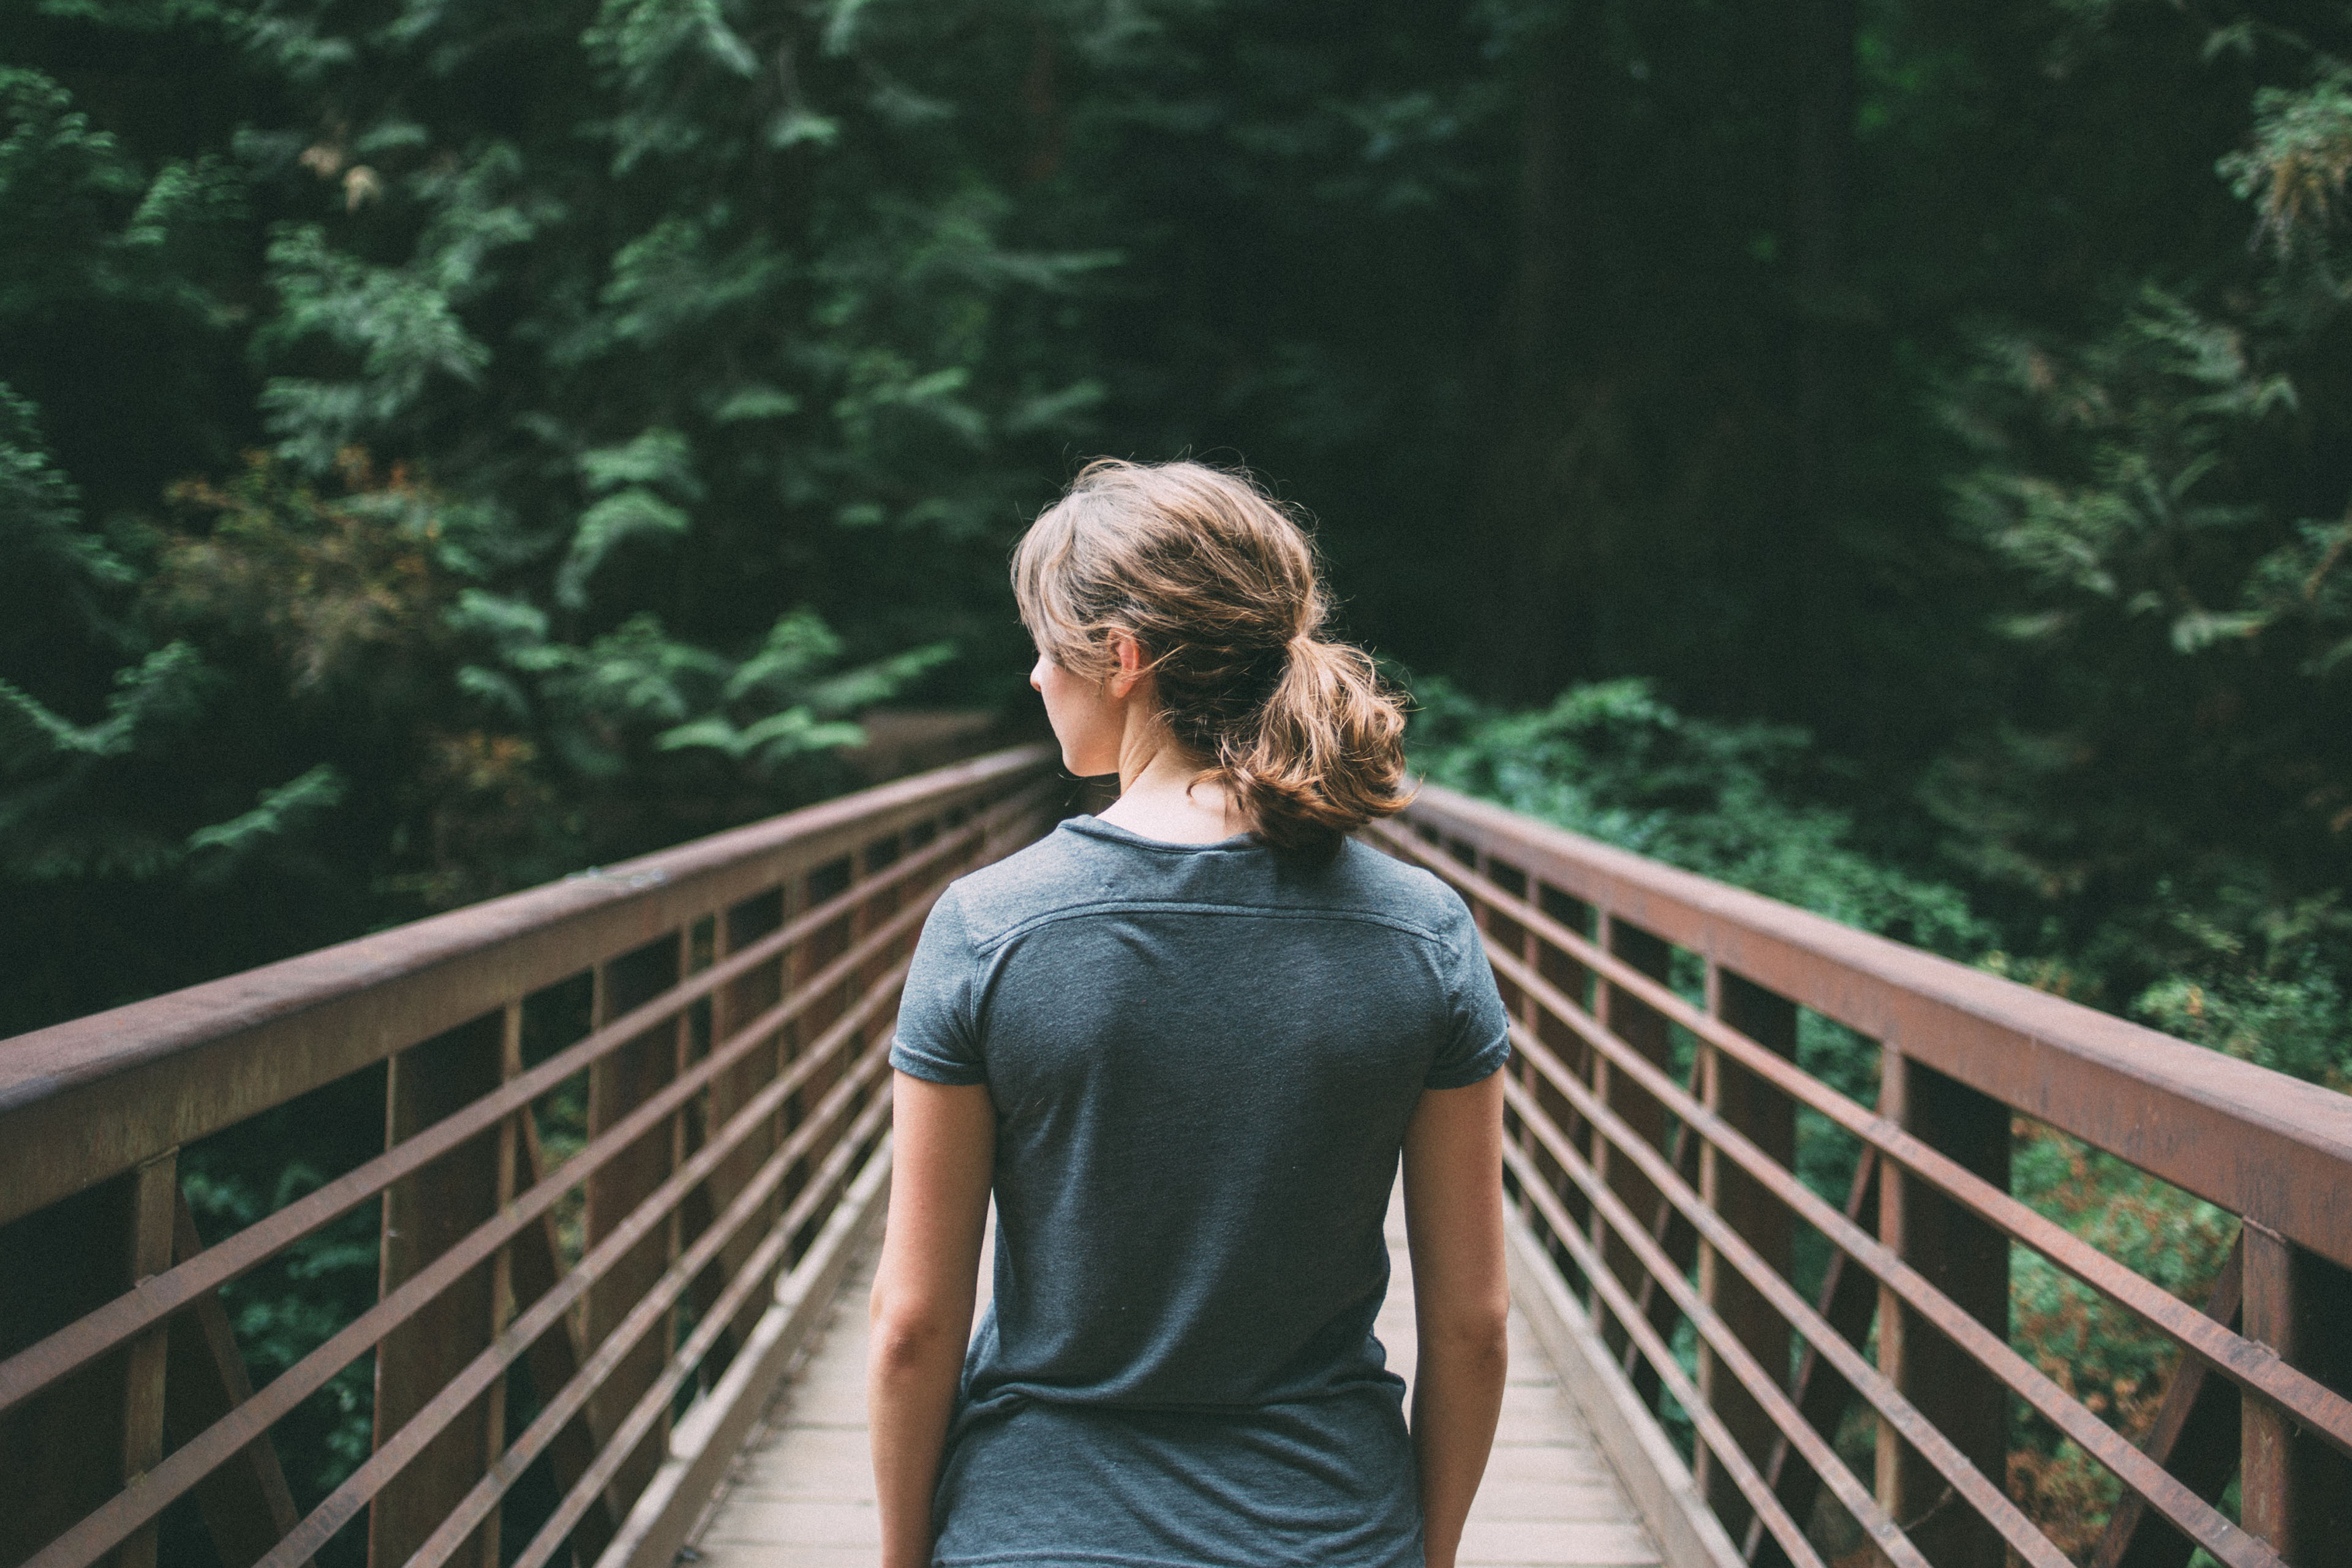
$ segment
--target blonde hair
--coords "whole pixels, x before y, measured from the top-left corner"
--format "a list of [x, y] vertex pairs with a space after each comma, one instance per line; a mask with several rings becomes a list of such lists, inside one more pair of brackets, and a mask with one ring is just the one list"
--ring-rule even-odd
[[1203, 763], [1202, 779], [1223, 784], [1259, 837], [1280, 849], [1329, 850], [1341, 837], [1405, 805], [1402, 706], [1363, 650], [1320, 636], [1330, 609], [1307, 531], [1248, 477], [1188, 460], [1148, 465], [1099, 458], [1084, 468], [1061, 499], [1038, 517], [1015, 549], [1012, 576], [1022, 619], [1044, 654], [1070, 673], [1099, 680], [1117, 668], [1107, 640], [1114, 630], [1133, 636], [1156, 679], [1162, 715], [1178, 744]]

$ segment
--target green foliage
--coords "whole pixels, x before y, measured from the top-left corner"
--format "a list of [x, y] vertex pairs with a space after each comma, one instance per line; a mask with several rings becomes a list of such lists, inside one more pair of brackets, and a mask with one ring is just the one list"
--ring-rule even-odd
[[2212, 912], [2175, 907], [2169, 922], [2177, 934], [2179, 969], [2149, 984], [2132, 1003], [2131, 1011], [2158, 1028], [2266, 1068], [2352, 1092], [2352, 1001], [2347, 1001], [2345, 976], [2352, 968], [2352, 923], [2333, 891], [2282, 908], [2225, 887]]
[[0, 383], [0, 542], [17, 569], [63, 587], [76, 597], [76, 608], [86, 617], [95, 613], [92, 593], [132, 582], [131, 570], [100, 542], [79, 528], [79, 496], [70, 480], [55, 466], [42, 443], [35, 408], [5, 383]]
[[1684, 715], [1662, 701], [1646, 681], [1623, 680], [1571, 688], [1548, 709], [1516, 714], [1481, 704], [1439, 679], [1413, 682], [1417, 709], [1409, 740], [1415, 768], [1432, 782], [1473, 793], [1564, 827], [1874, 931], [1948, 953], [1973, 956], [1990, 935], [1958, 889], [1906, 870], [1859, 846], [1852, 814], [1827, 803], [1830, 792], [1805, 732], [1785, 725], [1714, 721]]
[[2263, 232], [2282, 250], [2326, 231], [2352, 169], [2352, 72], [2330, 61], [2315, 82], [2297, 88], [2265, 87], [2253, 95], [2254, 128], [2251, 146], [2224, 155], [2217, 166], [2237, 195], [2258, 204]]
[[222, 263], [218, 248], [244, 215], [243, 184], [236, 171], [220, 155], [163, 160], [150, 171], [127, 153], [115, 136], [93, 127], [64, 86], [38, 70], [0, 63], [0, 319], [68, 299], [101, 299], [118, 307], [152, 306], [209, 318], [226, 309], [204, 282]]
[[[2288, 375], [2259, 367], [2243, 330], [2203, 317], [2180, 300], [2151, 289], [2110, 334], [2067, 357], [2021, 336], [1990, 337], [1978, 379], [1955, 399], [1955, 416], [1990, 460], [1956, 485], [1960, 522], [2017, 572], [2033, 607], [2009, 613], [2000, 628], [2020, 641], [2042, 642], [2115, 630], [2085, 622], [2095, 617], [2153, 618], [2180, 655], [2257, 636], [2293, 610], [2279, 586], [2309, 577], [2305, 541], [2272, 542], [2263, 507], [2247, 494], [2241, 434], [2294, 412], [2296, 394]], [[2016, 426], [2032, 421], [2042, 451]]]
[[1960, 732], [1925, 773], [1920, 800], [1944, 827], [1945, 852], [2004, 929], [2010, 971], [2296, 1076], [2344, 1086], [2352, 1042], [2352, 939], [2336, 908], [2352, 863], [2352, 588], [2345, 580], [2347, 477], [2325, 453], [2352, 411], [2339, 369], [2346, 324], [2335, 218], [2348, 149], [2345, 68], [2308, 42], [2244, 17], [2213, 36], [2210, 54], [2274, 63], [2294, 79], [2253, 92], [2252, 134], [2217, 165], [2267, 246], [2240, 248], [2092, 313], [2090, 329], [1988, 328], [1939, 403], [1969, 460], [1952, 485], [1960, 535], [1990, 563], [1995, 678], [2015, 694], [1997, 717]]
[[[1006, 531], [1101, 394], [1083, 366], [1013, 326], [1105, 265], [1107, 252], [1008, 247], [1018, 203], [969, 131], [908, 110], [973, 12], [845, 23], [825, 7], [574, 2], [515, 22], [451, 7], [256, 0], [256, 4], [55, 5], [5, 24], [12, 62], [167, 37], [191, 52], [192, 73], [152, 85], [213, 135], [198, 149], [107, 93], [94, 114], [71, 69], [0, 68], [0, 345], [29, 375], [0, 398], [0, 872], [51, 889], [16, 910], [29, 937], [99, 906], [167, 926], [183, 900], [224, 908], [273, 884], [269, 919], [205, 922], [220, 942], [142, 942], [152, 963], [82, 963], [54, 937], [0, 1027], [20, 1026], [747, 819], [840, 786], [858, 711], [931, 678], [971, 624], [965, 583], [995, 573]], [[67, 456], [94, 452], [89, 408], [159, 397], [152, 478], [52, 458], [37, 402], [73, 410]], [[87, 340], [119, 320], [151, 329], [136, 352]]]

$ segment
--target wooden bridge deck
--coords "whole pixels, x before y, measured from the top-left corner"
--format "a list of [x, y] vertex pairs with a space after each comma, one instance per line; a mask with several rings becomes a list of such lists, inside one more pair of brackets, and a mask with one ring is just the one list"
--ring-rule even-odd
[[[704, 1568], [873, 1568], [878, 1540], [865, 1415], [866, 1289], [873, 1275], [871, 1243], [840, 1292], [828, 1322], [748, 1443], [693, 1541]], [[1460, 1563], [1528, 1568], [1644, 1568], [1661, 1562], [1659, 1553], [1520, 1311], [1511, 1319], [1511, 1373], [1496, 1444], [1465, 1534]], [[1396, 1369], [1410, 1380], [1415, 1360], [1411, 1278], [1404, 1255], [1401, 1209], [1392, 1205], [1389, 1225], [1393, 1281], [1378, 1331]]]

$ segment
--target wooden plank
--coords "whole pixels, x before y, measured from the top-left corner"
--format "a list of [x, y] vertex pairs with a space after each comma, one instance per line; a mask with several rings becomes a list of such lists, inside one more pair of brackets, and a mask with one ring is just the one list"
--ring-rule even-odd
[[[787, 1387], [774, 1418], [754, 1434], [736, 1465], [734, 1477], [694, 1539], [705, 1568], [827, 1568], [835, 1563], [870, 1568], [878, 1536], [864, 1402], [864, 1365], [867, 1336], [862, 1299], [875, 1262], [870, 1246], [845, 1279], [831, 1306], [831, 1321]], [[1463, 1564], [1589, 1565], [1592, 1568], [1653, 1568], [1663, 1560], [1542, 1350], [1525, 1314], [1515, 1310], [1511, 1320], [1512, 1367], [1499, 1433], [1473, 1513]], [[1391, 1289], [1375, 1330], [1393, 1368], [1410, 1379], [1415, 1365], [1412, 1293], [1400, 1203], [1392, 1202], [1388, 1228], [1392, 1267]], [[980, 1296], [984, 1306], [992, 1259], [982, 1254]]]
[[[890, 1172], [889, 1143], [886, 1137], [834, 1211], [815, 1244], [783, 1281], [727, 1372], [677, 1426], [667, 1458], [639, 1499], [596, 1568], [668, 1568], [796, 1355], [839, 1300], [843, 1278], [870, 1251], [887, 1213]], [[862, 1369], [862, 1353], [851, 1363]]]
[[1626, 1523], [1555, 1521], [1472, 1521], [1465, 1527], [1456, 1561], [1465, 1568], [1481, 1568], [1485, 1565], [1559, 1565], [1563, 1568], [1650, 1568], [1660, 1562], [1659, 1554], [1639, 1526]]
[[1508, 1249], [1513, 1295], [1603, 1454], [1607, 1457], [1666, 1568], [1747, 1568], [1737, 1548], [1699, 1492], [1692, 1476], [1583, 1310], [1569, 1293], [1543, 1248], [1517, 1213], [1508, 1216]]

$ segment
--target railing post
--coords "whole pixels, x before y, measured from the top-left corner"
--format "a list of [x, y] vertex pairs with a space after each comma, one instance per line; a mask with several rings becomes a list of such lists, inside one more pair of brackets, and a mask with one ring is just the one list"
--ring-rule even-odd
[[[494, 1318], [495, 1268], [478, 1266], [386, 1335], [376, 1353], [373, 1444], [382, 1447], [489, 1342]], [[499, 1134], [491, 1132], [471, 1140], [387, 1189], [382, 1203], [380, 1297], [404, 1282], [498, 1212]], [[489, 1457], [488, 1394], [465, 1417], [442, 1429], [373, 1500], [367, 1530], [372, 1568], [398, 1568], [418, 1549], [487, 1469]], [[491, 1014], [393, 1056], [386, 1079], [386, 1148], [393, 1147], [494, 1089], [501, 1079], [504, 1012]], [[495, 1532], [486, 1529], [468, 1543], [468, 1558], [495, 1549]]]
[[[2352, 1462], [2258, 1397], [2247, 1393], [2241, 1411], [2241, 1519], [2244, 1530], [2273, 1546], [2294, 1568], [2313, 1568], [2339, 1561], [2352, 1537]], [[2242, 1226], [2242, 1312], [2245, 1337], [2273, 1348], [2284, 1361], [2342, 1392], [2352, 1380], [2352, 1352], [2345, 1343], [2352, 1321], [2352, 1275], [2248, 1217]]]
[[[515, 1311], [528, 1310], [559, 1284], [565, 1268], [554, 1215], [542, 1215], [539, 1223], [523, 1230], [508, 1249]], [[542, 1392], [563, 1388], [585, 1361], [580, 1312], [564, 1312], [530, 1347], [527, 1363], [534, 1388]], [[567, 1490], [592, 1464], [598, 1447], [587, 1410], [568, 1421], [547, 1452], [559, 1489]], [[583, 1563], [594, 1562], [615, 1531], [609, 1500], [600, 1494], [572, 1531], [571, 1557]], [[520, 1140], [511, 1181], [515, 1186], [535, 1185], [550, 1173], [533, 1112], [526, 1107], [514, 1119]], [[592, 982], [593, 995], [601, 998], [603, 984], [601, 977]], [[601, 1002], [592, 998], [591, 1018], [596, 1018]]]
[[[2006, 1486], [2009, 1395], [2003, 1383], [1882, 1285], [1878, 1321], [1880, 1370], [1997, 1487]], [[1882, 1167], [1880, 1238], [1958, 1307], [2007, 1340], [2010, 1247], [2007, 1236], [1932, 1186], [1888, 1162]], [[1902, 1056], [1890, 1045], [1882, 1051], [1881, 1112], [2001, 1191], [2010, 1187], [2011, 1112], [2002, 1103]], [[2003, 1568], [2007, 1551], [1999, 1534], [1959, 1499], [1944, 1479], [1882, 1419], [1876, 1441], [1876, 1491], [1879, 1502], [1937, 1568]]]
[[[590, 1069], [588, 1135], [593, 1139], [623, 1120], [675, 1078], [679, 1036], [676, 1024], [664, 1022], [603, 1056]], [[590, 1252], [614, 1232], [667, 1178], [673, 1167], [677, 1119], [671, 1116], [649, 1130], [586, 1181], [585, 1242]], [[667, 1268], [672, 1232], [667, 1224], [656, 1227], [624, 1253], [587, 1290], [585, 1348], [593, 1356]], [[593, 1026], [602, 1026], [677, 984], [678, 946], [675, 937], [653, 942], [600, 967]], [[627, 1349], [590, 1403], [592, 1427], [602, 1443], [615, 1430], [651, 1384], [669, 1352], [664, 1333], [656, 1330]], [[657, 1466], [668, 1436], [666, 1418], [649, 1429], [636, 1450], [621, 1461], [606, 1494], [616, 1516], [625, 1514]]]
[[[787, 995], [807, 991], [811, 980], [853, 944], [855, 910], [850, 910], [810, 933], [793, 948], [786, 983]], [[836, 981], [829, 991], [812, 997], [792, 1026], [784, 1059], [794, 1063], [846, 1009], [846, 981]], [[813, 910], [850, 888], [856, 879], [857, 858], [853, 852], [812, 868], [797, 884], [803, 889], [804, 910]], [[820, 1104], [837, 1075], [821, 1063], [787, 1099], [780, 1131], [787, 1135], [801, 1125], [811, 1106]], [[778, 1193], [779, 1203], [787, 1206], [799, 1195], [817, 1162], [814, 1149], [797, 1157]]]
[[[691, 1197], [690, 1228], [698, 1234], [730, 1204], [757, 1173], [776, 1143], [773, 1120], [752, 1131], [737, 1151], [721, 1162], [709, 1182]], [[714, 1135], [779, 1072], [780, 1046], [773, 1037], [713, 1079], [706, 1100], [705, 1138]], [[781, 963], [770, 963], [716, 990], [709, 1004], [711, 1049], [720, 1049], [741, 1026], [776, 1000]], [[781, 906], [782, 891], [717, 911], [713, 925], [711, 963], [719, 963], [775, 926], [763, 919], [772, 905]], [[757, 1222], [746, 1225], [697, 1284], [697, 1309], [705, 1311], [760, 1243], [766, 1226]], [[709, 1357], [706, 1375], [712, 1380], [720, 1375], [767, 1302], [755, 1294], [743, 1307]]]
[[[1792, 1101], [1702, 1042], [1700, 1080], [1703, 1101], [1784, 1169], [1795, 1164], [1794, 1109]], [[1699, 1161], [1701, 1196], [1784, 1279], [1791, 1270], [1793, 1220], [1789, 1209], [1738, 1165], [1721, 1158], [1712, 1142], [1701, 1142]], [[1790, 1328], [1754, 1287], [1702, 1242], [1698, 1256], [1699, 1288], [1704, 1298], [1765, 1369], [1780, 1375], [1790, 1364]], [[1798, 1016], [1794, 1004], [1710, 963], [1707, 973], [1707, 1009], [1716, 1017], [1777, 1055], [1794, 1060]], [[1702, 1341], [1697, 1386], [1748, 1458], [1760, 1468], [1768, 1462], [1778, 1430], [1760, 1405], [1729, 1374]], [[1751, 1510], [1736, 1486], [1702, 1444], [1696, 1475], [1712, 1508], [1736, 1534]], [[1766, 1543], [1760, 1563], [1780, 1561], [1778, 1547]]]
[[[495, 1210], [502, 1213], [517, 1194], [517, 1173], [525, 1154], [523, 1123], [531, 1114], [528, 1107], [500, 1120], [496, 1142]], [[511, 1242], [499, 1248], [492, 1262], [490, 1333], [493, 1339], [505, 1331], [516, 1312], [515, 1247]], [[501, 1011], [499, 1072], [501, 1085], [521, 1074], [522, 1002], [511, 999]], [[483, 1423], [487, 1453], [493, 1461], [506, 1450], [508, 1377], [500, 1376], [486, 1394]], [[481, 1568], [499, 1568], [501, 1507], [493, 1510], [480, 1531]]]
[[[1529, 995], [1526, 1026], [1530, 1033], [1553, 1050], [1569, 1070], [1589, 1088], [1593, 1086], [1599, 1053], [1562, 1018], [1556, 1016]], [[1520, 1081], [1530, 1089], [1538, 1104], [1590, 1165], [1599, 1139], [1592, 1126], [1576, 1112], [1566, 1093], [1522, 1060], [1511, 1064]], [[1537, 973], [1580, 1007], [1597, 1007], [1592, 973], [1567, 952], [1537, 939], [1528, 961]], [[1531, 1133], [1524, 1133], [1520, 1143], [1549, 1178], [1568, 1215], [1589, 1231], [1592, 1220], [1585, 1193]], [[1591, 921], [1590, 908], [1540, 885], [1535, 891], [1545, 914], [1582, 931]], [[1577, 1291], [1590, 1291], [1564, 1247], [1552, 1247], [1554, 1260]]]
[[[1601, 987], [1601, 1022], [1612, 1034], [1663, 1070], [1670, 1067], [1670, 1037], [1666, 1017], [1622, 988], [1604, 980]], [[1634, 1134], [1663, 1152], [1664, 1146], [1664, 1112], [1658, 1101], [1601, 1058], [1595, 1063], [1596, 1097], [1624, 1121]], [[1602, 912], [1602, 946], [1633, 969], [1664, 984], [1669, 973], [1671, 947], [1664, 940]], [[1662, 1202], [1660, 1193], [1633, 1162], [1612, 1160], [1607, 1139], [1595, 1135], [1595, 1168], [1635, 1215], [1652, 1215]], [[1592, 1216], [1595, 1247], [1631, 1292], [1640, 1295], [1643, 1271], [1631, 1247], [1610, 1233], [1598, 1210]], [[1630, 1341], [1624, 1331], [1596, 1300], [1594, 1316], [1612, 1353], [1622, 1359]], [[1643, 1363], [1631, 1368], [1635, 1389], [1645, 1403], [1654, 1405], [1658, 1386], [1655, 1373]], [[1671, 1301], [1661, 1292], [1654, 1300], [1670, 1321]]]
[[[167, 1323], [149, 1331], [129, 1344], [124, 1385], [121, 1472], [126, 1489], [133, 1488], [163, 1458], [169, 1328]], [[131, 1173], [128, 1276], [133, 1285], [172, 1267], [178, 1190], [176, 1147], [144, 1162]], [[114, 1555], [118, 1568], [154, 1568], [158, 1529], [152, 1521], [125, 1541]]]

